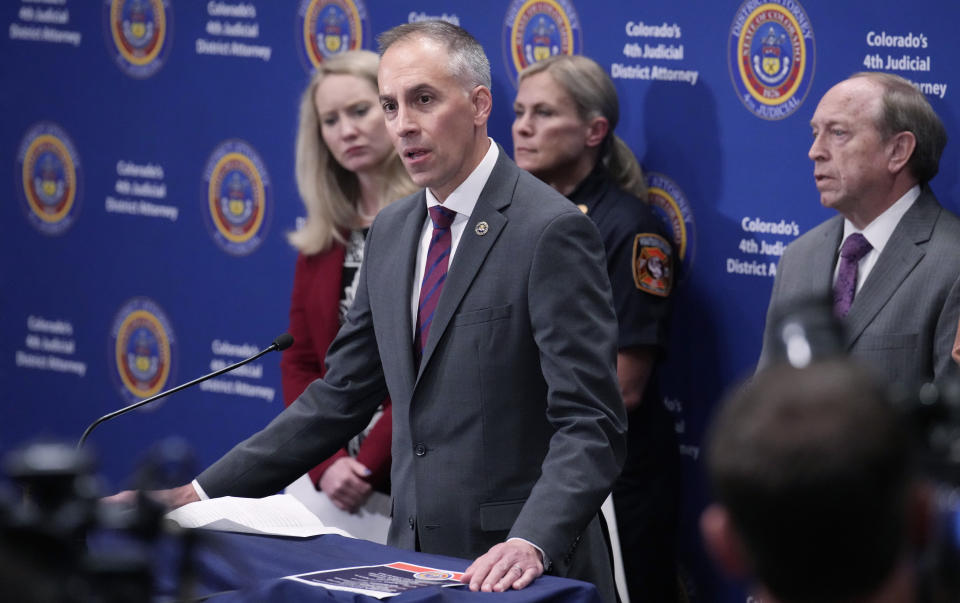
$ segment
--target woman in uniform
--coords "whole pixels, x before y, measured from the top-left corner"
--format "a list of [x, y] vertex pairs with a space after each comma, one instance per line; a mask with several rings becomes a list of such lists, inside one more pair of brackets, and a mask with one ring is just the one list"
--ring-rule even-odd
[[656, 385], [654, 368], [667, 346], [667, 324], [676, 270], [674, 247], [662, 221], [646, 202], [646, 188], [642, 170], [630, 149], [614, 132], [620, 112], [614, 83], [597, 63], [583, 56], [557, 55], [529, 66], [520, 73], [512, 131], [515, 162], [566, 196], [595, 222], [604, 241], [619, 330], [617, 372], [629, 419], [627, 460], [613, 493], [617, 524], [629, 594], [633, 603], [677, 601], [676, 532], [679, 509], [679, 457], [673, 421], [663, 404]]

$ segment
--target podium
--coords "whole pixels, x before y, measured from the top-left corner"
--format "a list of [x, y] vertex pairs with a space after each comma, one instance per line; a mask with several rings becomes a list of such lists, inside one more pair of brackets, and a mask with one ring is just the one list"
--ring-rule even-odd
[[[312, 600], [337, 601], [374, 601], [378, 600], [349, 592], [329, 590], [283, 578], [292, 575], [322, 570], [380, 564], [402, 561], [435, 568], [462, 571], [470, 564], [469, 560], [403, 550], [367, 541], [335, 535], [325, 535], [308, 538], [293, 538], [221, 532], [199, 529], [189, 532], [190, 546], [186, 565], [192, 585], [187, 594], [191, 599], [226, 603], [260, 601], [283, 602], [299, 602]], [[562, 601], [576, 603], [600, 603], [599, 593], [591, 583], [545, 575], [523, 590], [495, 594], [471, 592], [466, 585], [451, 587], [429, 587], [405, 592], [389, 599], [397, 602], [478, 601], [490, 602], [490, 596], [497, 596], [497, 603], [532, 603], [546, 601]], [[180, 592], [184, 538], [165, 537], [155, 546], [154, 575], [154, 599], [160, 601], [177, 599], [184, 593]], [[112, 547], [110, 538], [91, 538], [89, 545], [94, 550]]]

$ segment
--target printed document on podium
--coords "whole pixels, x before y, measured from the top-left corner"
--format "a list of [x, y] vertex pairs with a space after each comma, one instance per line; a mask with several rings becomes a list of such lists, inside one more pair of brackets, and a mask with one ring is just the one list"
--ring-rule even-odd
[[414, 589], [437, 586], [441, 587], [466, 586], [461, 581], [464, 573], [428, 567], [398, 561], [385, 564], [342, 568], [305, 573], [286, 577], [288, 579], [331, 590], [346, 591], [382, 599], [395, 596]]

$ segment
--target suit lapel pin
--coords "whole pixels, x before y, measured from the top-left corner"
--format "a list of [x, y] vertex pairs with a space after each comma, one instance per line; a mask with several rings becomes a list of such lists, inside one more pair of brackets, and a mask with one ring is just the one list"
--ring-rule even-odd
[[480, 236], [484, 236], [489, 230], [489, 226], [486, 221], [482, 221], [477, 223], [474, 230], [475, 230], [476, 235]]

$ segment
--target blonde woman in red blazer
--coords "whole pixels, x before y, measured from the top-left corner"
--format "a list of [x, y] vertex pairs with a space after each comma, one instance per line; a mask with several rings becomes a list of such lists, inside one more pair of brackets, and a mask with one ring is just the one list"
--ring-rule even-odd
[[[296, 173], [299, 192], [307, 213], [306, 221], [288, 239], [298, 252], [290, 310], [290, 331], [296, 342], [284, 353], [281, 365], [284, 404], [288, 407], [312, 381], [325, 375], [325, 355], [352, 301], [367, 228], [382, 206], [415, 190], [390, 141], [379, 104], [377, 84], [378, 56], [370, 51], [351, 51], [329, 58], [317, 69], [302, 96], [296, 147]], [[339, 508], [354, 513], [374, 490], [389, 492], [391, 429], [391, 404], [388, 397], [366, 431], [308, 473], [313, 484]]]

